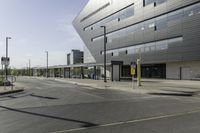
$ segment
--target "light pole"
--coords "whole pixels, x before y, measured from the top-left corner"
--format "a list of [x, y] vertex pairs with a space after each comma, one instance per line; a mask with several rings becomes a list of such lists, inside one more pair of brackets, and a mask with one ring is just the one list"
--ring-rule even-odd
[[[6, 37], [6, 61], [8, 61], [8, 40], [12, 38], [10, 37]], [[7, 77], [8, 71], [7, 70], [8, 64], [6, 64], [5, 67], [5, 79], [7, 83]]]
[[104, 82], [106, 83], [107, 82], [106, 71], [106, 45], [107, 41], [106, 32], [106, 26], [102, 26], [100, 27], [104, 29]]
[[68, 54], [66, 54], [66, 65], [68, 65]]
[[142, 55], [141, 48], [139, 48], [139, 59], [137, 59], [137, 85], [138, 87], [141, 86], [141, 64], [142, 57], [141, 53]]
[[29, 58], [29, 76], [31, 76], [31, 60]]
[[48, 78], [48, 51], [45, 51], [46, 55], [47, 62], [45, 63], [47, 63], [46, 66], [47, 64], [46, 69], [46, 78]]
[[28, 78], [29, 74], [29, 65], [30, 64], [26, 63], [26, 71], [25, 76], [27, 76]]

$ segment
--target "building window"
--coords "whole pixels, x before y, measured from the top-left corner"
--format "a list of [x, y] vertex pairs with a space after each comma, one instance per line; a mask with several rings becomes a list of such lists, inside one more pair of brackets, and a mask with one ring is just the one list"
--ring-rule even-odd
[[126, 50], [125, 52], [126, 56], [128, 54], [128, 50]]
[[181, 43], [183, 41], [183, 37], [177, 37], [173, 38], [164, 40], [158, 41], [142, 44], [135, 46], [133, 46], [122, 48], [110, 50], [107, 51], [106, 54], [111, 54], [113, 56], [119, 56], [120, 51], [121, 52], [124, 52], [124, 50], [126, 54], [130, 55], [134, 54], [147, 53], [151, 52], [160, 51], [167, 50], [169, 47], [169, 45], [173, 45], [175, 43]]
[[174, 12], [168, 14], [167, 22], [170, 23], [176, 21], [181, 20], [183, 16], [183, 10], [181, 9], [182, 10], [178, 10]]
[[184, 9], [184, 17], [190, 17], [195, 15], [200, 14], [200, 3], [193, 5], [188, 7]]
[[93, 29], [98, 29], [101, 25], [105, 25], [110, 22], [115, 20], [120, 21], [127, 18], [132, 17], [134, 14], [134, 4], [132, 4], [128, 6], [123, 9], [122, 9], [115, 13], [107, 17], [106, 17], [103, 19], [97, 22], [96, 22], [93, 24], [84, 28], [85, 29], [87, 29], [89, 27], [93, 27]]
[[[130, 26], [119, 29], [116, 31], [112, 31], [108, 33], [107, 34], [108, 39], [108, 43], [111, 43], [116, 39], [130, 35], [132, 35], [135, 33], [143, 31], [150, 29], [154, 29], [154, 31], [159, 31], [167, 29], [170, 25], [176, 24], [176, 22], [180, 22], [183, 18], [183, 16], [188, 17], [195, 15], [199, 15], [200, 13], [200, 3], [193, 5], [185, 8], [179, 9], [173, 12], [171, 12], [167, 14], [161, 15], [163, 16], [156, 17], [152, 19], [136, 24], [130, 25]], [[99, 36], [97, 37], [93, 37], [94, 41], [97, 40], [101, 39]], [[101, 35], [102, 37], [104, 36], [102, 35]], [[128, 51], [129, 53], [129, 50]]]
[[156, 20], [152, 19], [147, 21], [145, 22], [144, 22], [143, 26], [143, 30], [154, 29], [155, 25], [155, 21]]
[[162, 30], [167, 28], [167, 15], [162, 15], [164, 16], [158, 17], [156, 19], [156, 29], [157, 31]]
[[118, 14], [120, 14], [120, 18], [119, 16], [120, 20], [122, 20], [128, 18], [134, 15], [134, 6], [131, 6], [123, 10]]
[[92, 38], [92, 41], [98, 41], [103, 39], [105, 37], [103, 36], [99, 36], [101, 37]]
[[146, 5], [154, 4], [154, 6], [156, 6], [160, 4], [164, 3], [168, 0], [143, 0], [143, 6], [148, 6]]
[[156, 42], [156, 50], [158, 51], [167, 50], [168, 48], [167, 40], [163, 40], [165, 41], [160, 41]]
[[119, 52], [117, 50], [113, 52], [113, 56], [119, 56]]
[[80, 22], [82, 22], [96, 14], [107, 7], [111, 4], [109, 1], [108, 3], [99, 8], [85, 17], [83, 19], [82, 18]]
[[88, 28], [84, 28], [84, 31], [88, 31], [91, 30], [91, 27], [86, 27]]
[[179, 37], [177, 38], [169, 39], [168, 42], [170, 44], [179, 43], [183, 41], [183, 37]]

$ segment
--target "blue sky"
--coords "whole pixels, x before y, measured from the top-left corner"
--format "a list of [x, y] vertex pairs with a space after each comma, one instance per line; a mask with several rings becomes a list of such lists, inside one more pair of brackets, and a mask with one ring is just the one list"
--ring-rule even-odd
[[0, 56], [5, 56], [5, 37], [8, 36], [12, 37], [12, 40], [9, 40], [9, 55], [11, 59], [11, 67], [21, 68], [22, 67], [26, 67], [29, 59], [31, 59], [31, 66], [44, 66], [46, 63], [46, 59], [44, 51], [49, 50], [49, 65], [61, 65], [66, 64], [66, 53], [73, 49], [83, 49], [83, 43], [79, 36], [76, 32], [72, 25], [72, 22], [74, 18], [86, 4], [88, 0], [0, 0]]

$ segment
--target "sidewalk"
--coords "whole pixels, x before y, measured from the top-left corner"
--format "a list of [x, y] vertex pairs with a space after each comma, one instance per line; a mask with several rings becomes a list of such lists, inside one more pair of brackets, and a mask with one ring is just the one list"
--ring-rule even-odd
[[83, 86], [86, 86], [99, 89], [112, 89], [117, 90], [126, 91], [134, 93], [138, 93], [147, 94], [145, 93], [152, 94], [177, 94], [190, 95], [195, 95], [200, 93], [200, 81], [174, 80], [169, 80], [151, 79], [142, 79], [142, 85], [141, 87], [137, 87], [136, 84], [136, 80], [134, 83], [134, 87], [133, 89], [131, 81], [112, 82], [108, 80], [107, 84], [102, 81], [104, 80], [100, 80], [82, 79], [70, 79], [54, 78], [54, 79], [59, 81], [64, 82], [75, 84]]

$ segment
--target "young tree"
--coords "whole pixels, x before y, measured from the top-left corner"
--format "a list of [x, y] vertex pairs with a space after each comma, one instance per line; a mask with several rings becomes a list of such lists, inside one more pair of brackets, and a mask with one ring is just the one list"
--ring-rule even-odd
[[11, 75], [16, 76], [17, 76], [17, 71], [14, 67], [11, 71]]

